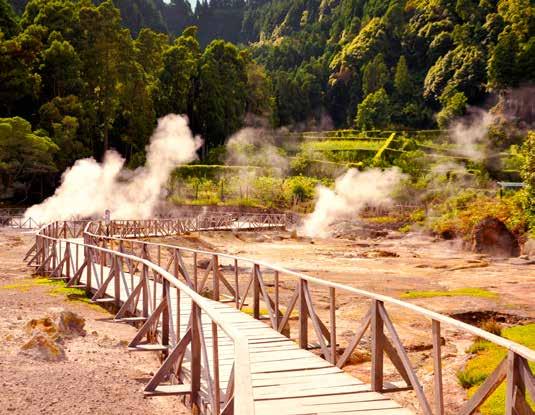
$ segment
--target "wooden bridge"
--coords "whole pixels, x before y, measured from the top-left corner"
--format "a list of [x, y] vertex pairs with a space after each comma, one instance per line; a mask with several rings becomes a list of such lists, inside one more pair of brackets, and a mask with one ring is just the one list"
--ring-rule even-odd
[[[535, 351], [461, 322], [403, 301], [316, 278], [256, 260], [218, 253], [141, 240], [145, 238], [219, 229], [261, 229], [285, 226], [285, 215], [253, 215], [234, 218], [222, 214], [168, 220], [93, 222], [77, 221], [52, 223], [42, 228], [26, 258], [36, 269], [36, 273], [64, 280], [69, 286], [83, 288], [96, 303], [114, 305], [117, 311], [115, 322], [135, 324], [139, 329], [129, 346], [130, 350], [160, 352], [163, 362], [145, 388], [146, 395], [183, 395], [194, 413], [211, 414], [407, 414], [411, 412], [387, 397], [390, 391], [413, 390], [419, 404], [419, 412], [426, 414], [444, 414], [441, 358], [442, 326], [447, 325], [495, 343], [507, 349], [509, 354], [466, 403], [461, 414], [473, 414], [504, 380], [507, 384], [506, 414], [533, 414], [527, 398], [535, 399], [535, 378], [527, 363], [535, 361]], [[391, 306], [430, 320], [433, 345], [434, 386], [431, 393], [426, 393], [419, 380], [388, 312]], [[360, 322], [355, 322], [355, 334], [340, 355], [337, 349], [337, 295], [340, 291], [355, 298], [351, 301], [369, 302], [369, 309]], [[343, 372], [343, 367], [368, 330], [371, 337], [371, 383], [367, 384]], [[398, 371], [402, 384], [386, 382], [383, 375], [383, 362], [385, 353]], [[297, 342], [290, 340], [291, 320], [297, 328]], [[318, 307], [319, 299], [326, 299], [329, 307]], [[241, 312], [247, 306], [251, 315]]]

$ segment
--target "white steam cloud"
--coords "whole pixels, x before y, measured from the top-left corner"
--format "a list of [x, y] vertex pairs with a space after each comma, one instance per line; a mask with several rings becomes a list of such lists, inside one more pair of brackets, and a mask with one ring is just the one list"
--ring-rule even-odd
[[227, 165], [240, 166], [258, 166], [273, 169], [273, 173], [280, 176], [285, 175], [289, 168], [289, 163], [287, 157], [280, 152], [280, 148], [276, 146], [276, 132], [265, 128], [246, 127], [229, 138], [226, 144], [227, 154], [225, 162]]
[[453, 140], [458, 147], [456, 151], [457, 154], [475, 161], [481, 161], [485, 159], [488, 142], [487, 134], [491, 126], [496, 118], [489, 112], [479, 108], [470, 107], [468, 116], [454, 122], [450, 129], [450, 133]]
[[351, 169], [335, 181], [334, 190], [323, 186], [318, 186], [318, 199], [316, 203], [314, 212], [306, 218], [301, 231], [306, 235], [312, 237], [328, 237], [330, 233], [329, 226], [337, 221], [357, 214], [369, 206], [385, 206], [392, 203], [392, 193], [405, 176], [398, 167], [385, 170], [375, 168], [361, 172], [356, 169]]
[[76, 218], [101, 217], [106, 209], [110, 209], [112, 217], [116, 219], [138, 219], [149, 218], [162, 196], [162, 190], [172, 170], [179, 164], [186, 163], [196, 159], [196, 151], [202, 144], [200, 137], [193, 137], [186, 118], [175, 114], [170, 114], [158, 120], [158, 124], [147, 148], [147, 160], [145, 165], [133, 171], [124, 168], [125, 159], [114, 151], [107, 151], [102, 164], [91, 158], [79, 160], [69, 169], [64, 172], [61, 185], [52, 196], [40, 204], [29, 208], [24, 215], [42, 223], [58, 220], [65, 220]]

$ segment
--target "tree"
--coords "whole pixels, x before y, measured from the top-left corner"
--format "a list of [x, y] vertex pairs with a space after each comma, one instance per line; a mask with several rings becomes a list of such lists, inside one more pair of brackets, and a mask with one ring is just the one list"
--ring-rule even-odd
[[127, 29], [122, 29], [119, 11], [114, 6], [111, 0], [107, 0], [96, 8], [88, 5], [80, 9], [80, 22], [84, 35], [81, 41], [83, 46], [80, 50], [83, 66], [82, 73], [88, 84], [86, 99], [92, 104], [98, 128], [101, 133], [104, 152], [109, 148], [109, 134], [120, 108], [123, 85], [127, 83], [134, 53], [132, 40]]
[[438, 100], [445, 90], [452, 90], [463, 92], [469, 101], [475, 101], [482, 97], [486, 75], [486, 65], [485, 56], [482, 50], [477, 46], [458, 46], [458, 47], [439, 58], [429, 70], [425, 78], [423, 95], [427, 98], [431, 98]]
[[444, 129], [448, 128], [450, 124], [453, 119], [464, 114], [466, 110], [467, 100], [466, 96], [461, 92], [451, 93], [451, 96], [444, 97], [442, 98], [443, 104], [443, 108], [437, 115], [437, 122], [440, 128]]
[[407, 65], [405, 56], [401, 55], [399, 59], [396, 68], [394, 78], [394, 83], [395, 89], [399, 97], [408, 97], [412, 95], [414, 89]]
[[514, 86], [517, 82], [517, 71], [516, 58], [518, 47], [518, 40], [513, 32], [509, 31], [503, 31], [500, 35], [497, 43], [489, 60], [488, 69], [489, 82], [492, 87], [496, 89], [502, 89], [510, 86]]
[[245, 63], [239, 52], [238, 48], [232, 44], [221, 40], [215, 40], [205, 50], [200, 61], [198, 92], [196, 103], [195, 119], [206, 141], [207, 147], [223, 144], [226, 138], [239, 129], [242, 125], [246, 107], [247, 93], [247, 76]]
[[144, 72], [151, 76], [156, 77], [163, 68], [163, 55], [168, 46], [168, 36], [162, 33], [158, 33], [148, 28], [142, 28], [134, 44], [136, 55], [136, 61], [142, 65]]
[[385, 90], [382, 88], [377, 91], [368, 95], [358, 106], [357, 113], [355, 120], [355, 124], [356, 128], [363, 130], [377, 128], [383, 128], [387, 127], [390, 121], [391, 114], [390, 111], [390, 100]]
[[182, 35], [176, 39], [174, 45], [167, 49], [163, 55], [163, 67], [159, 74], [159, 85], [156, 98], [158, 115], [164, 115], [168, 113], [188, 114], [191, 113], [191, 100], [193, 89], [193, 82], [197, 75], [200, 56], [200, 48], [196, 36], [196, 28], [186, 29]]
[[41, 106], [39, 110], [39, 128], [46, 130], [54, 142], [61, 150], [56, 153], [54, 159], [60, 172], [71, 165], [75, 161], [80, 158], [92, 156], [91, 145], [91, 137], [88, 133], [88, 121], [82, 104], [77, 96], [71, 95], [64, 97], [56, 97]]
[[526, 44], [524, 44], [518, 56], [518, 71], [516, 72], [520, 74], [520, 82], [531, 82], [535, 81], [535, 36], [532, 36]]
[[522, 147], [523, 164], [521, 170], [522, 179], [526, 185], [526, 208], [528, 215], [529, 226], [531, 230], [535, 230], [535, 131], [529, 131]]
[[362, 90], [365, 96], [369, 94], [376, 91], [381, 88], [384, 88], [388, 80], [388, 71], [382, 54], [377, 54], [373, 60], [364, 65], [362, 79]]
[[18, 30], [18, 24], [16, 15], [10, 3], [6, 0], [0, 0], [0, 32], [4, 33], [7, 38], [14, 36]]
[[40, 71], [44, 86], [45, 99], [50, 99], [56, 96], [64, 96], [73, 93], [77, 93], [81, 85], [80, 74], [81, 62], [73, 46], [67, 41], [61, 39], [61, 34], [58, 40], [52, 40], [50, 46], [42, 52]]
[[35, 179], [57, 171], [53, 159], [53, 155], [58, 149], [51, 139], [41, 132], [33, 132], [29, 122], [19, 117], [12, 118], [0, 118], [0, 171], [1, 183], [3, 187], [2, 192], [9, 195], [17, 187], [22, 187], [26, 197], [32, 183]]
[[9, 116], [17, 114], [30, 117], [33, 113], [35, 105], [39, 95], [41, 86], [41, 76], [36, 72], [35, 64], [37, 57], [43, 46], [43, 40], [46, 35], [46, 28], [32, 25], [12, 39], [4, 40], [0, 37], [0, 116]]
[[271, 79], [264, 67], [253, 60], [248, 55], [244, 58], [247, 62], [246, 66], [247, 78], [247, 106], [246, 111], [249, 113], [262, 116], [268, 119], [272, 119], [275, 102], [273, 96], [273, 87]]

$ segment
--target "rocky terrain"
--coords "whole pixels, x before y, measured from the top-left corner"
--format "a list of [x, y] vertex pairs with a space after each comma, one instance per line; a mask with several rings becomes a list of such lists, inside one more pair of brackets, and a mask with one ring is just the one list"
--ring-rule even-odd
[[178, 398], [157, 398], [143, 399], [143, 388], [159, 364], [155, 354], [129, 353], [126, 346], [135, 333], [135, 327], [110, 322], [112, 315], [102, 308], [77, 301], [69, 301], [62, 292], [56, 293], [50, 284], [41, 284], [31, 277], [31, 270], [23, 264], [22, 259], [33, 241], [32, 235], [2, 228], [0, 232], [0, 356], [0, 379], [2, 390], [0, 394], [0, 414], [29, 414], [189, 414]]

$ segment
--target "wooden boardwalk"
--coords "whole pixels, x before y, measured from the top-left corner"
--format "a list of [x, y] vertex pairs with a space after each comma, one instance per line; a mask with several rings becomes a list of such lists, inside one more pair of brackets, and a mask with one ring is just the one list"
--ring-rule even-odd
[[[363, 414], [410, 414], [411, 412], [385, 396], [371, 391], [370, 385], [355, 378], [311, 352], [299, 348], [297, 344], [260, 321], [228, 305], [210, 300], [212, 309], [217, 309], [225, 318], [226, 322], [234, 327], [247, 337], [249, 344], [254, 405], [256, 415], [304, 415], [319, 414], [326, 415], [358, 413]], [[176, 339], [188, 329], [188, 318], [191, 314], [191, 301], [186, 298], [181, 301], [178, 309], [176, 291], [171, 291], [170, 312], [171, 327], [179, 332], [171, 332], [170, 348], [176, 346]], [[227, 390], [227, 384], [234, 360], [234, 345], [232, 340], [223, 334], [218, 337], [220, 380], [220, 390]], [[212, 375], [214, 366], [212, 358], [213, 338], [210, 334], [211, 328], [211, 319], [202, 312], [202, 321], [209, 365]], [[140, 276], [123, 273], [123, 283], [121, 287], [121, 301], [124, 303], [140, 280]], [[91, 284], [95, 293], [110, 274], [110, 267], [94, 267]], [[184, 383], [189, 381], [188, 363], [192, 357], [189, 348], [184, 359]], [[113, 285], [108, 285], [103, 301], [114, 298]], [[71, 239], [71, 256], [75, 264], [75, 244], [84, 242], [79, 239]], [[204, 380], [201, 384], [201, 392], [208, 402], [208, 385]], [[161, 300], [161, 284], [157, 282], [155, 299], [157, 305]], [[78, 250], [78, 263], [82, 263], [84, 259], [83, 252]], [[86, 275], [82, 274], [80, 281], [83, 285], [87, 284]], [[139, 300], [137, 308], [140, 313], [143, 308], [143, 301]], [[64, 256], [64, 244], [60, 255]], [[221, 404], [225, 403], [222, 396]]]
[[[25, 259], [36, 267], [36, 273], [65, 280], [68, 286], [83, 288], [96, 303], [111, 304], [118, 308], [115, 322], [138, 324], [138, 332], [129, 345], [132, 351], [159, 352], [163, 362], [143, 391], [148, 395], [182, 395], [195, 414], [220, 415], [406, 414], [412, 413], [387, 397], [386, 392], [413, 390], [420, 412], [429, 415], [445, 415], [441, 348], [446, 336], [443, 325], [486, 340], [507, 350], [507, 355], [458, 412], [464, 415], [474, 414], [501, 383], [506, 382], [506, 415], [535, 415], [527, 401], [535, 398], [535, 378], [529, 365], [535, 360], [535, 351], [516, 343], [454, 319], [398, 299], [317, 278], [262, 261], [221, 253], [151, 242], [142, 239], [215, 229], [229, 229], [237, 226], [258, 229], [284, 225], [288, 219], [283, 215], [260, 214], [247, 216], [215, 215], [170, 219], [114, 221], [110, 223], [81, 221], [54, 222], [40, 229]], [[433, 388], [423, 388], [390, 315], [401, 311], [428, 320], [433, 348], [430, 361], [433, 367]], [[340, 290], [356, 301], [368, 301], [369, 310], [360, 321], [355, 321], [355, 332], [340, 356], [337, 352], [337, 294]], [[342, 372], [343, 368], [367, 331], [370, 335], [371, 353], [370, 385]], [[384, 359], [386, 355], [401, 377], [401, 383], [387, 383], [384, 376]], [[283, 335], [294, 315], [298, 331], [297, 344]], [[318, 343], [320, 354], [309, 351], [311, 340]], [[239, 311], [250, 304], [252, 316]], [[268, 324], [262, 323], [262, 315], [267, 316]]]

